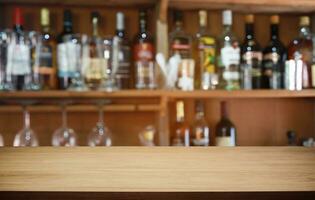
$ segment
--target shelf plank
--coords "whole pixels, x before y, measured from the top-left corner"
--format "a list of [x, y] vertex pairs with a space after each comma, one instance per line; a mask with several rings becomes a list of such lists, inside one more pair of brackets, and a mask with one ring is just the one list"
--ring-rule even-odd
[[74, 6], [136, 6], [143, 5], [141, 6], [149, 5], [153, 5], [158, 1], [156, 0], [122, 0], [116, 1], [118, 0], [88, 0], [90, 1], [82, 0], [0, 0], [0, 3], [20, 4], [39, 5], [53, 5]]
[[80, 92], [58, 91], [51, 91], [29, 92], [25, 91], [13, 92], [0, 92], [0, 101], [14, 100], [33, 99], [92, 99], [129, 98], [159, 98], [163, 97], [178, 98], [315, 98], [315, 89], [309, 89], [307, 90], [298, 91], [278, 90], [246, 90], [230, 91], [218, 90], [206, 91], [198, 90], [186, 92], [187, 91], [169, 90], [125, 90], [113, 92], [102, 92], [96, 91]]
[[250, 13], [264, 12], [265, 13], [277, 13], [292, 12], [294, 13], [299, 12], [304, 13], [311, 12], [315, 11], [315, 0], [253, 0], [195, 0], [169, 0], [170, 7], [182, 9], [230, 9], [243, 12]]
[[65, 148], [39, 147], [41, 148], [0, 148], [0, 191], [24, 191], [95, 192], [215, 192], [304, 192], [315, 191], [315, 148], [287, 147], [250, 147], [220, 148], [216, 147], [208, 148], [190, 148], [158, 147], [154, 148], [134, 147], [91, 148], [87, 147]]

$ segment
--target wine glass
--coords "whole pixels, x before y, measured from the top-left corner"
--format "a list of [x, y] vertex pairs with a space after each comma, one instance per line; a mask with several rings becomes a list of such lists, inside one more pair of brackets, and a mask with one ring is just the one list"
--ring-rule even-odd
[[70, 34], [63, 37], [63, 42], [64, 40], [66, 50], [67, 66], [67, 73], [69, 73], [70, 77], [72, 77], [70, 86], [69, 86], [68, 90], [77, 91], [85, 91], [89, 89], [86, 85], [82, 74], [83, 70], [83, 64], [82, 64], [84, 53], [85, 48], [88, 44], [88, 36], [84, 34]]
[[93, 147], [96, 146], [111, 146], [112, 144], [111, 136], [111, 132], [106, 126], [104, 123], [103, 108], [104, 103], [102, 102], [100, 102], [98, 106], [99, 112], [99, 118], [97, 123], [95, 127], [93, 128], [88, 136], [88, 145]]
[[77, 136], [74, 130], [68, 127], [67, 124], [67, 118], [66, 105], [64, 104], [62, 104], [62, 126], [56, 130], [53, 134], [52, 139], [52, 145], [55, 146], [76, 146], [77, 144]]
[[30, 127], [30, 115], [28, 111], [26, 106], [23, 106], [24, 124], [24, 125], [23, 129], [19, 131], [16, 135], [14, 139], [13, 146], [16, 147], [21, 147], [30, 146], [34, 147], [39, 145], [39, 143], [37, 137], [35, 133]]

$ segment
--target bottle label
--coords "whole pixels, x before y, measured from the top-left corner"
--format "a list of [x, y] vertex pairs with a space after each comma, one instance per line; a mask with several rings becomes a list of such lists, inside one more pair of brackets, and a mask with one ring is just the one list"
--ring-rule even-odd
[[312, 77], [312, 86], [314, 89], [315, 85], [315, 64], [313, 64], [311, 69]]
[[236, 146], [235, 141], [233, 138], [233, 137], [224, 136], [222, 137], [216, 137], [215, 140], [216, 146]]
[[61, 77], [74, 77], [76, 72], [77, 67], [80, 57], [80, 46], [71, 42], [66, 42], [68, 43], [62, 43], [57, 45], [58, 68], [58, 76]]
[[194, 77], [195, 63], [193, 59], [182, 59], [178, 67], [178, 78], [177, 85], [179, 89], [186, 91], [190, 91], [194, 89]]
[[31, 72], [31, 60], [30, 47], [26, 45], [22, 44], [10, 44], [8, 47], [8, 51], [7, 66], [9, 73], [10, 71], [12, 75], [23, 75], [30, 74]]
[[53, 70], [52, 51], [52, 47], [49, 45], [42, 45], [40, 49], [39, 66], [39, 73], [45, 75], [49, 75], [53, 74]]
[[244, 66], [248, 68], [251, 68], [251, 73], [252, 77], [257, 77], [261, 76], [261, 67], [260, 69], [262, 58], [262, 53], [260, 52], [249, 51], [244, 54], [243, 55]]
[[118, 57], [119, 63], [119, 67], [117, 71], [117, 75], [124, 78], [129, 78], [130, 74], [130, 47], [126, 45], [122, 45], [124, 46], [121, 46], [121, 50], [119, 52]]
[[268, 86], [273, 89], [279, 89], [281, 86], [281, 74], [280, 69], [281, 67], [279, 62], [280, 60], [280, 55], [277, 53], [274, 52], [266, 54], [263, 57], [263, 67], [262, 74], [265, 78], [266, 76], [266, 81], [268, 81]]
[[173, 52], [173, 54], [178, 54], [182, 57], [180, 58], [190, 58], [190, 55], [191, 47], [189, 39], [181, 38], [179, 39], [174, 39], [174, 41], [172, 43], [171, 48]]
[[155, 76], [156, 76], [155, 68], [153, 58], [154, 60], [154, 48], [152, 44], [148, 43], [141, 43], [143, 44], [139, 44], [135, 45], [134, 50], [135, 69], [136, 73], [136, 88], [155, 88], [156, 86], [156, 80]]
[[227, 81], [239, 80], [240, 77], [239, 72], [235, 71], [224, 71], [223, 74], [223, 79]]
[[86, 62], [86, 64], [84, 64], [84, 77], [88, 80], [101, 80], [105, 75], [104, 70], [107, 70], [104, 68], [108, 65], [106, 65], [106, 61], [105, 59], [97, 58], [86, 58], [84, 62]]
[[201, 71], [202, 84], [202, 88], [212, 88], [213, 82], [213, 75], [215, 72], [215, 51], [216, 53], [215, 45], [215, 41], [213, 38], [209, 37], [201, 37], [199, 40], [199, 47], [198, 45], [199, 53], [199, 63]]
[[239, 44], [232, 46], [226, 46], [221, 49], [221, 58], [223, 66], [224, 67], [229, 67], [231, 65], [239, 65], [240, 63], [240, 49], [238, 45]]

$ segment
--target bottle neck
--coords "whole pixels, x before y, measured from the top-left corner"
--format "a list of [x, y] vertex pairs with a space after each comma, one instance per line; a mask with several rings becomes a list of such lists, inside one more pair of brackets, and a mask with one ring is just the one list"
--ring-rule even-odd
[[226, 34], [226, 32], [231, 32], [232, 26], [233, 25], [225, 24], [223, 26], [223, 30]]
[[42, 33], [49, 33], [50, 31], [50, 26], [48, 25], [42, 25], [41, 27]]
[[93, 31], [92, 35], [95, 37], [97, 37], [99, 35], [98, 30], [98, 23], [96, 20], [92, 22], [93, 27]]
[[278, 24], [271, 24], [271, 30], [270, 28], [271, 32], [271, 40], [277, 40], [279, 37], [279, 30], [278, 32], [279, 28]]
[[227, 119], [228, 117], [226, 106], [226, 103], [225, 102], [221, 102], [221, 119]]
[[64, 21], [64, 24], [63, 29], [64, 33], [72, 33], [73, 31], [72, 26], [72, 22], [70, 21]]
[[145, 19], [140, 19], [139, 25], [139, 29], [141, 33], [143, 33], [147, 31], [147, 23]]
[[175, 30], [178, 31], [182, 31], [183, 27], [183, 25], [182, 21], [176, 21], [175, 24]]
[[245, 27], [246, 34], [246, 38], [247, 40], [251, 40], [254, 39], [254, 25], [252, 24], [246, 24]]
[[206, 33], [207, 27], [206, 25], [200, 25], [199, 28], [199, 33], [202, 35]]
[[30, 115], [26, 107], [25, 107], [23, 112], [24, 116], [24, 128], [28, 129], [29, 127], [30, 129]]
[[307, 38], [311, 36], [311, 34], [310, 27], [308, 26], [300, 26], [300, 34], [299, 32], [300, 37]]

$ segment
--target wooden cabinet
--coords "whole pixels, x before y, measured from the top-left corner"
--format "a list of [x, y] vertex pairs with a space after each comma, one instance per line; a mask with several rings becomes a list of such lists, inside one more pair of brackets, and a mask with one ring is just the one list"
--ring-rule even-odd
[[[105, 122], [113, 133], [113, 145], [139, 145], [138, 134], [145, 126], [151, 124], [155, 126], [159, 131], [156, 141], [159, 145], [169, 145], [175, 120], [174, 102], [182, 98], [185, 102], [187, 120], [192, 123], [194, 116], [194, 104], [196, 99], [203, 99], [206, 104], [206, 118], [210, 125], [213, 136], [214, 127], [219, 118], [219, 101], [227, 100], [229, 113], [238, 130], [237, 143], [242, 146], [263, 145], [287, 145], [286, 132], [290, 130], [296, 130], [298, 137], [307, 137], [314, 136], [315, 130], [315, 90], [307, 90], [296, 92], [275, 90], [239, 91], [198, 91], [188, 92], [159, 90], [153, 91], [142, 91], [130, 90], [110, 93], [94, 92], [77, 93], [62, 91], [25, 92], [1, 93], [0, 98], [0, 132], [4, 135], [6, 145], [11, 145], [15, 134], [22, 126], [22, 118], [20, 104], [23, 99], [35, 99], [36, 105], [30, 106], [32, 127], [38, 133], [41, 145], [47, 146], [51, 144], [50, 139], [53, 132], [61, 123], [61, 116], [59, 104], [64, 99], [74, 100], [74, 104], [68, 106], [69, 114], [69, 124], [79, 135], [79, 145], [86, 145], [86, 136], [97, 121], [97, 109], [95, 105], [95, 99], [109, 99], [109, 104], [105, 106]], [[158, 51], [167, 53], [167, 40], [163, 39], [168, 31], [172, 29], [172, 19], [166, 16], [174, 9], [182, 9], [184, 13], [184, 29], [191, 34], [195, 34], [198, 27], [198, 9], [204, 8], [209, 9], [209, 31], [218, 37], [221, 33], [222, 28], [221, 17], [221, 9], [229, 8], [235, 10], [233, 29], [241, 41], [243, 39], [244, 31], [244, 13], [256, 12], [255, 29], [257, 38], [261, 45], [265, 46], [269, 39], [269, 14], [274, 13], [280, 13], [280, 38], [287, 45], [298, 33], [298, 17], [300, 13], [309, 14], [315, 10], [315, 1], [311, 0], [295, 1], [269, 0], [170, 0], [130, 0], [114, 1], [92, 0], [88, 1], [78, 0], [0, 0], [0, 28], [12, 27], [12, 11], [15, 6], [19, 6], [23, 8], [25, 16], [25, 30], [40, 30], [40, 9], [45, 6], [49, 8], [51, 13], [52, 28], [56, 34], [62, 31], [62, 13], [65, 8], [70, 8], [74, 15], [74, 31], [91, 34], [90, 13], [94, 10], [101, 12], [101, 35], [113, 35], [115, 30], [115, 13], [122, 10], [126, 16], [126, 33], [131, 41], [138, 30], [138, 8], [145, 8], [149, 10], [149, 29], [155, 36]]]

